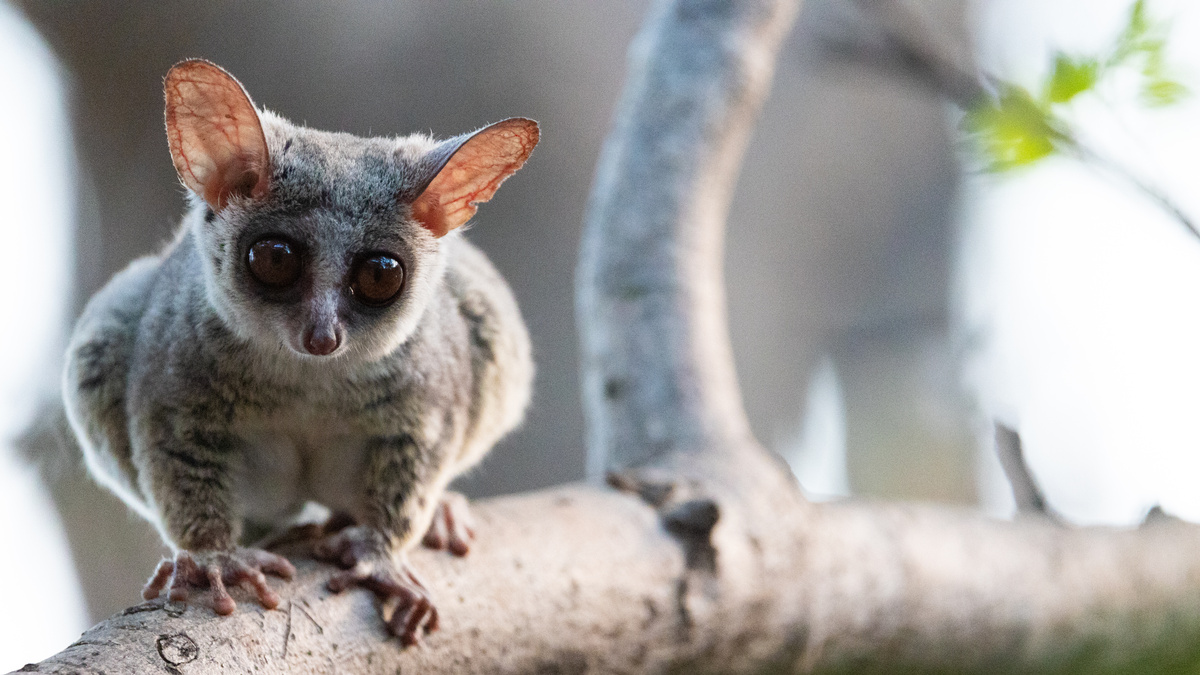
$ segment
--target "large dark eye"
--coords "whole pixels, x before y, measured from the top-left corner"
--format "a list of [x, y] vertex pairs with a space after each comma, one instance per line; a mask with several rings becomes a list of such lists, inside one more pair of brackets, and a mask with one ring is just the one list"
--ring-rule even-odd
[[281, 288], [292, 285], [299, 277], [301, 269], [300, 257], [290, 242], [276, 238], [266, 238], [253, 243], [248, 254], [248, 263], [251, 274], [260, 282], [270, 287]]
[[357, 263], [351, 273], [350, 289], [356, 299], [370, 306], [381, 306], [389, 303], [399, 294], [405, 279], [404, 266], [396, 259], [384, 254], [372, 254]]

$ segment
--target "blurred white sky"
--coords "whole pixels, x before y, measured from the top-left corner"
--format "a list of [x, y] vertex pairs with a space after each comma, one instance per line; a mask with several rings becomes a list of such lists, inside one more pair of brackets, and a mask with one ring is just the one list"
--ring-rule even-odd
[[72, 272], [71, 222], [73, 211], [69, 137], [62, 86], [43, 43], [6, 2], [0, 1], [0, 91], [6, 92], [0, 110], [0, 296], [0, 316], [6, 317], [0, 340], [0, 442], [0, 558], [0, 579], [4, 580], [6, 611], [0, 612], [0, 673], [49, 656], [76, 639], [86, 625], [82, 596], [57, 517], [33, 469], [17, 461], [10, 441], [26, 427], [41, 401], [54, 394], [63, 343], [62, 337]]
[[[1053, 506], [1077, 522], [1124, 524], [1136, 523], [1154, 503], [1181, 517], [1200, 520], [1200, 333], [1200, 242], [1128, 186], [1069, 160], [1055, 159], [1015, 176], [973, 176], [964, 203], [967, 236], [961, 266], [963, 317], [982, 348], [968, 375], [989, 413], [1020, 427], [1032, 468]], [[1167, 191], [1192, 217], [1200, 219], [1200, 8], [1186, 0], [1150, 0], [1151, 15], [1173, 18], [1172, 56], [1197, 94], [1175, 109], [1151, 110], [1139, 106], [1135, 94], [1118, 86], [1098, 98], [1081, 99], [1074, 119], [1092, 145]], [[1045, 74], [1053, 48], [1094, 53], [1119, 32], [1132, 0], [978, 0], [976, 18], [981, 64], [989, 71], [1032, 87]]]

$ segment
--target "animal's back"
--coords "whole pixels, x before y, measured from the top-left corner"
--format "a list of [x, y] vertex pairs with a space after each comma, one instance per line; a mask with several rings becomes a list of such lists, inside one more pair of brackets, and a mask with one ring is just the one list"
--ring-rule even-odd
[[459, 312], [467, 324], [471, 341], [472, 367], [475, 383], [473, 426], [460, 456], [458, 471], [462, 471], [474, 464], [505, 434], [520, 424], [531, 396], [534, 370], [529, 336], [512, 291], [486, 256], [470, 242], [460, 238], [452, 242], [446, 275], [446, 285], [457, 300]]
[[81, 442], [85, 460], [96, 478], [122, 496], [126, 502], [136, 507], [145, 504], [137, 485], [137, 469], [132, 460], [126, 406], [130, 371], [139, 329], [162, 261], [157, 255], [136, 260], [112, 279], [89, 301], [76, 325], [67, 353], [63, 387], [68, 419]]

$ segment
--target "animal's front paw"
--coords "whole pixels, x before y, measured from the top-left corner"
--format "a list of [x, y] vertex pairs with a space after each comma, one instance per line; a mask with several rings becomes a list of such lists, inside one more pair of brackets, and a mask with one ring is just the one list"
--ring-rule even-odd
[[399, 637], [404, 644], [410, 646], [418, 643], [421, 635], [438, 630], [438, 613], [430, 598], [427, 590], [406, 562], [393, 556], [384, 536], [376, 530], [361, 526], [347, 528], [325, 540], [315, 551], [319, 558], [339, 565], [344, 571], [335, 574], [328, 582], [328, 588], [336, 594], [352, 586], [361, 586], [372, 591], [381, 600], [381, 612], [390, 632]]
[[436, 510], [432, 521], [423, 539], [423, 546], [437, 550], [446, 549], [456, 556], [466, 556], [475, 537], [474, 521], [471, 516], [467, 499], [461, 494], [453, 492], [444, 493]]
[[238, 547], [232, 551], [179, 551], [173, 559], [164, 559], [143, 589], [143, 597], [148, 600], [156, 598], [164, 588], [168, 588], [168, 597], [170, 601], [186, 602], [194, 589], [212, 588], [212, 607], [217, 614], [228, 615], [236, 609], [236, 604], [226, 589], [230, 585], [249, 584], [263, 607], [273, 609], [280, 604], [280, 597], [267, 583], [264, 572], [289, 580], [295, 575], [295, 569], [286, 558], [260, 549]]

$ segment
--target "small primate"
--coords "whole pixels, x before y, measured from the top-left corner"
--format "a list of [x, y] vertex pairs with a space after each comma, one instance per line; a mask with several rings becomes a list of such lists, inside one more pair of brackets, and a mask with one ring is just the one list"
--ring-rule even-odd
[[196, 589], [211, 588], [212, 608], [220, 615], [235, 611], [226, 586], [247, 583], [267, 609], [280, 603], [263, 572], [289, 579], [295, 570], [285, 558], [241, 543], [245, 531], [287, 527], [307, 502], [322, 504], [348, 526], [328, 534], [315, 549], [345, 569], [328, 581], [334, 592], [358, 583], [379, 595], [389, 630], [410, 645], [438, 625], [437, 611], [404, 556], [417, 541], [464, 556], [473, 536], [463, 498], [444, 489], [522, 420], [534, 377], [529, 338], [511, 291], [484, 255], [457, 232], [524, 162], [540, 139], [536, 122], [515, 117], [439, 143], [424, 134], [397, 138], [364, 138], [303, 128], [255, 107], [238, 80], [206, 60], [189, 60], [172, 67], [165, 79], [165, 117], [170, 155], [191, 202], [176, 238], [161, 254], [135, 260], [87, 303], [69, 344], [64, 389], [66, 409], [92, 475], [157, 528], [175, 554], [161, 563], [142, 592], [150, 600], [166, 588], [171, 601], [186, 601]]

